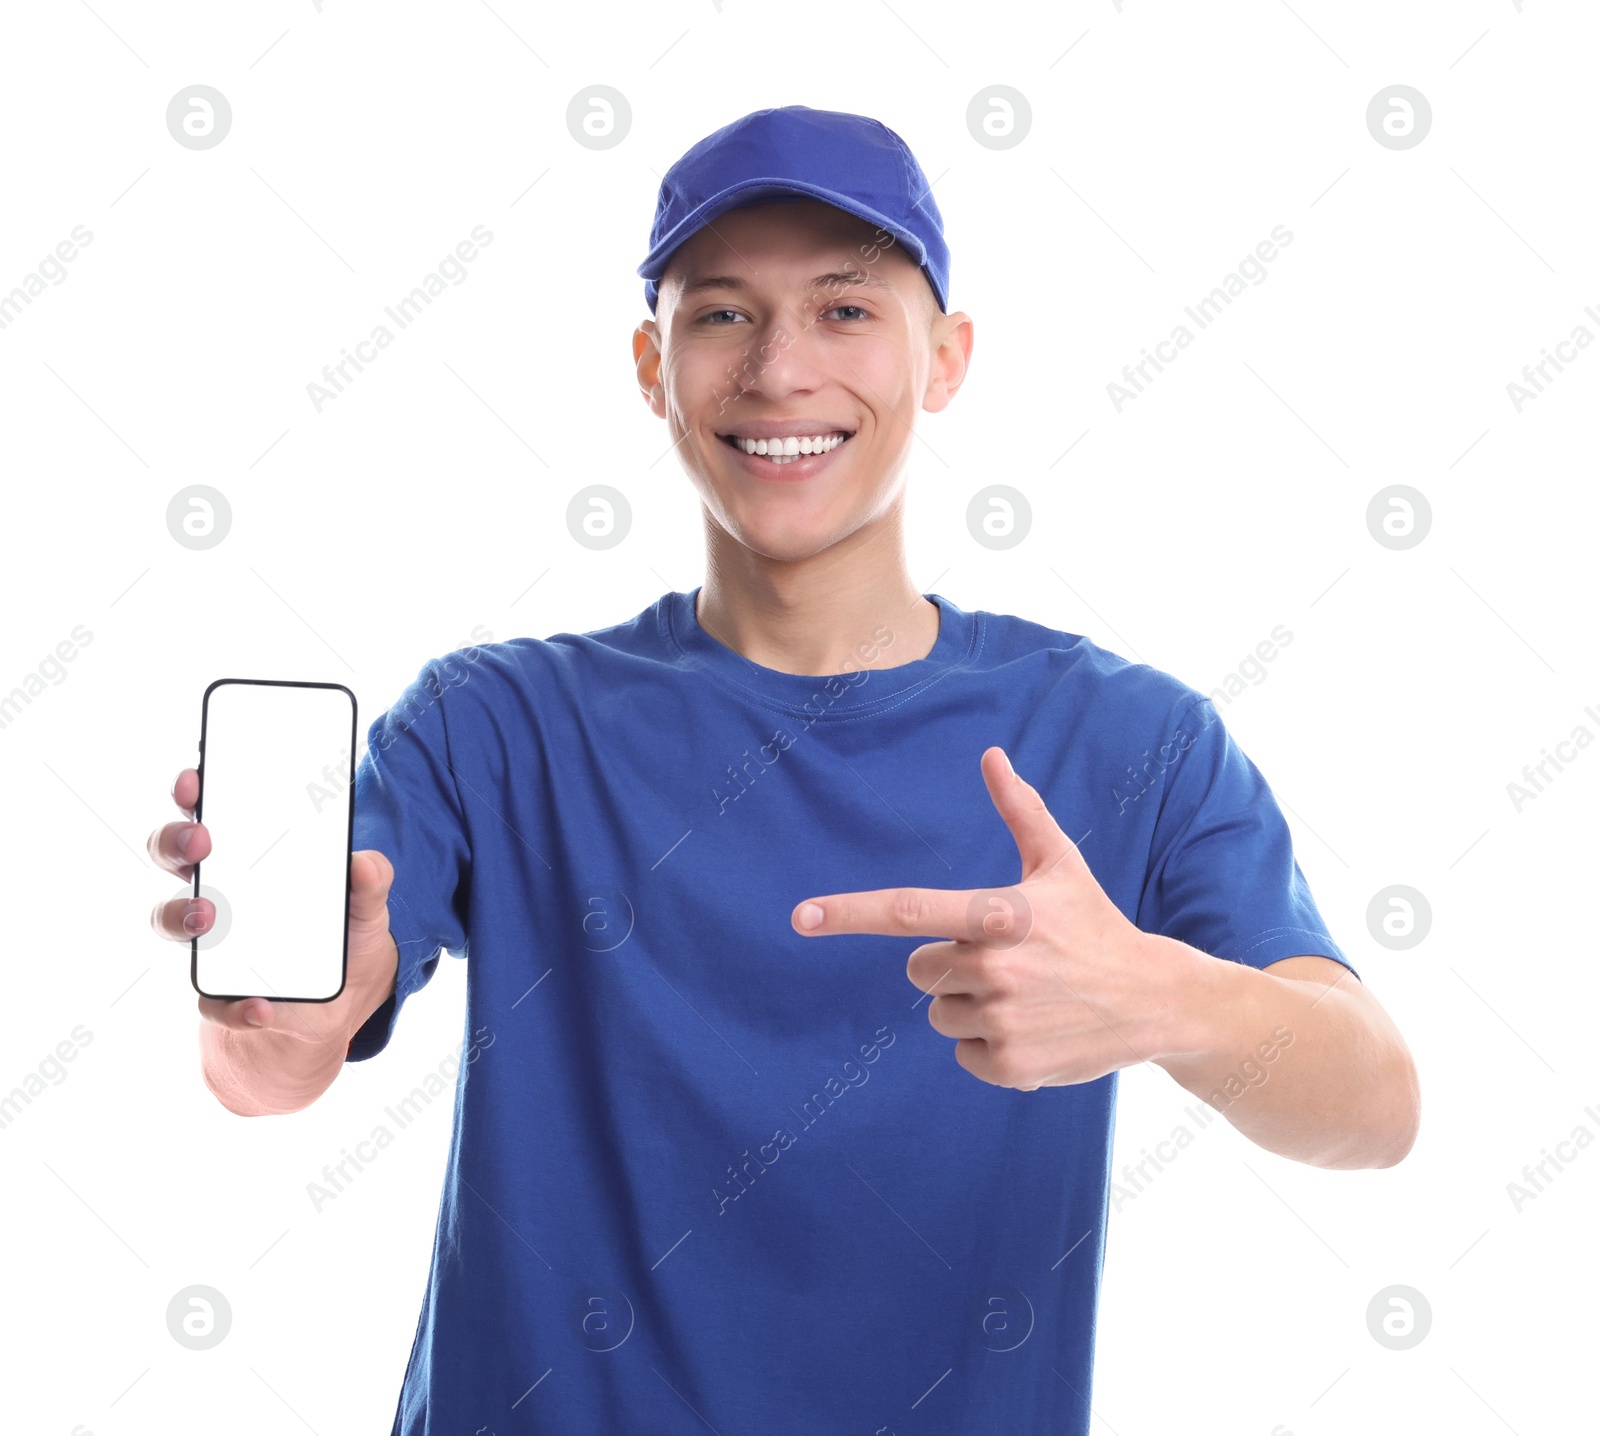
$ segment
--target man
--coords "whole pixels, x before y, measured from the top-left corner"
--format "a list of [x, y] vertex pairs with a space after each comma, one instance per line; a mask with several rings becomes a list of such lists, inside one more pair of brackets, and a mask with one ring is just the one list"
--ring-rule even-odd
[[[393, 1431], [764, 1432], [1086, 1433], [1118, 1070], [1152, 1061], [1268, 1150], [1329, 1169], [1393, 1165], [1413, 1144], [1420, 1100], [1410, 1052], [1325, 928], [1268, 785], [1196, 689], [1071, 634], [917, 592], [903, 554], [906, 469], [918, 414], [952, 402], [972, 356], [972, 320], [947, 308], [949, 251], [922, 170], [896, 134], [865, 118], [792, 106], [749, 114], [693, 147], [664, 178], [644, 278], [652, 314], [632, 337], [639, 385], [702, 501], [707, 580], [600, 631], [467, 647], [431, 663], [372, 729], [357, 775], [350, 983], [334, 1009], [204, 999], [207, 1081], [233, 1111], [294, 1111], [388, 1043], [400, 1007], [450, 953], [471, 956], [457, 1118], [427, 1293]], [[159, 860], [180, 875], [209, 848], [198, 824], [173, 824], [159, 836]], [[174, 794], [189, 809], [196, 785], [186, 769]], [[180, 936], [182, 901], [160, 916]]]

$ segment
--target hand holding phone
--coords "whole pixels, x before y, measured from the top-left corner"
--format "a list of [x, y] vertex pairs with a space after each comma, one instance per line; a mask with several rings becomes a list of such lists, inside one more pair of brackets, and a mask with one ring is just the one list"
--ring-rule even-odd
[[[395, 872], [385, 854], [365, 849], [342, 860], [348, 897], [343, 988], [332, 1000], [308, 1001], [276, 1000], [263, 996], [227, 998], [200, 996], [202, 1064], [207, 1084], [229, 1110], [249, 1115], [299, 1110], [325, 1090], [342, 1068], [350, 1038], [393, 993], [398, 963], [396, 946], [388, 925], [388, 894]], [[170, 797], [185, 818], [159, 826], [150, 835], [146, 847], [157, 867], [191, 882], [200, 863], [214, 856], [213, 832], [197, 819], [201, 789], [200, 770], [186, 766], [176, 778]], [[162, 937], [187, 945], [214, 929], [219, 913], [210, 897], [178, 897], [157, 904], [150, 915], [153, 929]]]

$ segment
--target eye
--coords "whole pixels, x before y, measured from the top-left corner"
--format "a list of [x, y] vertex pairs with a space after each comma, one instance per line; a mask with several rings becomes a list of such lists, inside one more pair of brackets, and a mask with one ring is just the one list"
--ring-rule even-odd
[[853, 310], [864, 318], [870, 318], [870, 314], [863, 307], [850, 304], [841, 304], [826, 312], [834, 313], [844, 310]]
[[[739, 312], [731, 309], [720, 309], [722, 310], [713, 311], [704, 316], [697, 322], [701, 324], [710, 324], [720, 315], [737, 315]], [[712, 327], [726, 327], [719, 325], [715, 325]]]

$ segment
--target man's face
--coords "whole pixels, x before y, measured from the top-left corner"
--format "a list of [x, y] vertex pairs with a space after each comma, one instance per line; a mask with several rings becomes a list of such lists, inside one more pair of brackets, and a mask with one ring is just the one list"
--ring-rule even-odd
[[[973, 332], [966, 315], [943, 315], [919, 266], [893, 238], [865, 221], [816, 200], [761, 204], [728, 212], [697, 233], [675, 253], [659, 283], [657, 313], [635, 331], [634, 350], [640, 387], [655, 413], [665, 419], [683, 465], [715, 521], [738, 542], [770, 558], [791, 561], [811, 557], [882, 516], [898, 500], [918, 409], [942, 410], [963, 378]], [[731, 441], [791, 438], [823, 439], [830, 447], [779, 464]]]

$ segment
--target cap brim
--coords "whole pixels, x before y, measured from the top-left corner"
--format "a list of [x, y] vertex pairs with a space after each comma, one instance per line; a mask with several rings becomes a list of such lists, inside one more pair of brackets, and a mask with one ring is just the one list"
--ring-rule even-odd
[[659, 280], [673, 252], [709, 222], [728, 211], [764, 197], [785, 195], [819, 200], [878, 226], [904, 245], [920, 268], [927, 263], [926, 249], [919, 238], [874, 209], [836, 191], [802, 182], [776, 178], [757, 178], [742, 181], [725, 189], [698, 206], [655, 244], [635, 272], [639, 277], [652, 282]]

